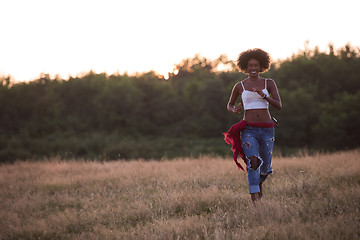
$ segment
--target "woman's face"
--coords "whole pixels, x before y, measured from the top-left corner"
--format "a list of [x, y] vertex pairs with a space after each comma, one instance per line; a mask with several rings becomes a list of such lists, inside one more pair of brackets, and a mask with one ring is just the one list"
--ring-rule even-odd
[[260, 71], [260, 64], [258, 60], [254, 59], [250, 59], [248, 62], [247, 71], [250, 77], [257, 77], [259, 75]]

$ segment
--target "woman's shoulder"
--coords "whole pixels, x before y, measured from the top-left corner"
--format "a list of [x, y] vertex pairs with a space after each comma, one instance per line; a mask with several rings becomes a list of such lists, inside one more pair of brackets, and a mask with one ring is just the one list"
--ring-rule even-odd
[[271, 78], [265, 78], [265, 81], [267, 81], [267, 84], [275, 85], [276, 84], [274, 80]]
[[243, 79], [236, 83], [235, 86], [241, 86], [245, 83], [246, 83], [249, 78], [244, 78], [246, 79]]
[[234, 87], [242, 87], [242, 85], [244, 81], [245, 80], [242, 80], [240, 81], [236, 83], [235, 83]]
[[243, 79], [245, 80], [242, 80], [236, 83], [235, 84], [233, 88], [239, 92], [240, 93], [242, 93], [243, 89], [243, 82], [247, 79]]
[[277, 89], [277, 86], [274, 80], [270, 78], [266, 78], [266, 82], [267, 80], [266, 85], [267, 87], [266, 88], [270, 91], [274, 90], [272, 89]]

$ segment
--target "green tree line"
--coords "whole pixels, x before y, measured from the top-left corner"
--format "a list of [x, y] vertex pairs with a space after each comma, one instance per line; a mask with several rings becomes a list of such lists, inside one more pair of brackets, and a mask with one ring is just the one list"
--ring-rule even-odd
[[[224, 141], [221, 133], [240, 120], [242, 116], [227, 112], [226, 106], [231, 90], [235, 83], [247, 77], [236, 69], [235, 63], [223, 55], [213, 61], [197, 55], [177, 64], [178, 74], [171, 73], [167, 80], [153, 72], [149, 72], [130, 76], [126, 74], [107, 75], [90, 72], [80, 77], [71, 77], [67, 80], [57, 78], [52, 79], [46, 74], [42, 74], [36, 81], [17, 83], [13, 83], [10, 77], [1, 77], [0, 82], [0, 162], [58, 156], [65, 158], [105, 159], [132, 158], [171, 158], [181, 156], [196, 156], [203, 154], [231, 155], [229, 148]], [[276, 129], [277, 151], [285, 153], [291, 149], [305, 148], [329, 151], [359, 147], [360, 139], [360, 131], [357, 122], [360, 118], [360, 49], [349, 45], [336, 50], [330, 45], [327, 52], [321, 52], [316, 48], [312, 50], [307, 49], [288, 59], [272, 63], [270, 70], [261, 76], [275, 79], [284, 105], [282, 110], [271, 109], [272, 114], [278, 119], [280, 124]], [[225, 66], [226, 71], [219, 71], [219, 66]]]

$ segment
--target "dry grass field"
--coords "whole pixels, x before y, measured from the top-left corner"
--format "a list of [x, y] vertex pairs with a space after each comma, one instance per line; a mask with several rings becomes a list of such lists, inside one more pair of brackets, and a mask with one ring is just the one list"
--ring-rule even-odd
[[22, 162], [0, 165], [0, 239], [360, 239], [360, 150], [336, 153], [273, 159], [274, 174], [264, 183], [264, 196], [256, 208], [252, 205], [248, 191], [246, 174], [238, 169], [231, 158], [226, 159], [210, 157], [204, 157], [197, 159], [179, 159], [168, 161], [137, 161], [89, 162], [81, 161], [65, 162], [54, 159], [44, 162]]

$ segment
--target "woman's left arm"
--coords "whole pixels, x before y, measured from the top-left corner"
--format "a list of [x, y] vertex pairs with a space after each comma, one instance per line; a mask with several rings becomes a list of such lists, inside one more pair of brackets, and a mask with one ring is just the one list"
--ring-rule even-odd
[[275, 81], [271, 79], [266, 80], [268, 81], [267, 84], [270, 95], [270, 96], [265, 99], [273, 106], [279, 110], [282, 108], [282, 105], [280, 97]]

